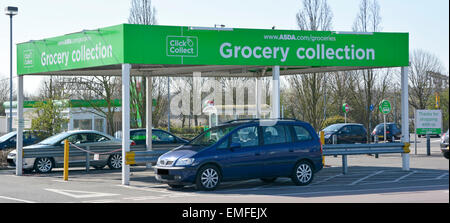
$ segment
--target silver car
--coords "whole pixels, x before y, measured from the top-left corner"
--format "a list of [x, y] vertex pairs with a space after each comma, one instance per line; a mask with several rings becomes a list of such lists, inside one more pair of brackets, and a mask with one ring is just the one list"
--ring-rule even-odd
[[[107, 165], [112, 169], [118, 169], [122, 167], [122, 155], [121, 153], [122, 141], [104, 133], [92, 130], [75, 130], [61, 133], [48, 138], [34, 145], [23, 147], [24, 156], [23, 161], [23, 170], [29, 172], [34, 170], [39, 173], [48, 173], [54, 168], [61, 168], [64, 164], [64, 140], [66, 139], [70, 142], [69, 151], [69, 167], [85, 167], [87, 160], [91, 166], [100, 169]], [[16, 158], [17, 150], [12, 150], [7, 157], [7, 162], [10, 167], [15, 167], [16, 163]]]
[[440, 146], [441, 148], [442, 154], [443, 154], [445, 158], [449, 159], [449, 130], [447, 130], [443, 135], [441, 138]]

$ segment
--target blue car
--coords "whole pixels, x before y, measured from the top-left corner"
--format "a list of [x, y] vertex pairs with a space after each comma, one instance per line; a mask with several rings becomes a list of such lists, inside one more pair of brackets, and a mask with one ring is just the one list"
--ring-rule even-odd
[[273, 182], [278, 177], [289, 177], [297, 185], [306, 185], [312, 182], [314, 174], [323, 168], [322, 159], [322, 149], [318, 135], [311, 125], [303, 121], [282, 119], [278, 120], [235, 120], [207, 130], [186, 144], [160, 156], [155, 167], [156, 179], [161, 182], [167, 183], [171, 188], [181, 188], [186, 185], [195, 184], [198, 190], [215, 190], [222, 181], [227, 181], [259, 178], [265, 182]]
[[[0, 137], [0, 150], [3, 150], [16, 148], [16, 138], [17, 132], [15, 131], [6, 134]], [[23, 134], [23, 146], [26, 146], [35, 144], [43, 140], [44, 139], [40, 137], [32, 131], [24, 131]]]

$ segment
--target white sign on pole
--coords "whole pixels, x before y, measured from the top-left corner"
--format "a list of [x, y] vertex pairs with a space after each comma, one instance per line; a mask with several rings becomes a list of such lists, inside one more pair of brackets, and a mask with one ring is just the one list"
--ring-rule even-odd
[[19, 121], [17, 117], [13, 117], [12, 126], [17, 129], [19, 125], [25, 129], [31, 129], [31, 123], [32, 123], [31, 119], [29, 119], [25, 118]]
[[442, 132], [442, 115], [441, 110], [416, 110], [416, 124], [415, 128], [416, 130], [416, 134], [424, 135], [427, 134], [441, 134]]

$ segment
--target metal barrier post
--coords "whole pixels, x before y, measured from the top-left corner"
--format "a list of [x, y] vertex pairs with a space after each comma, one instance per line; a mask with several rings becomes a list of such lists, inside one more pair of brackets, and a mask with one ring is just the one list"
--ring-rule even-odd
[[[332, 144], [337, 144], [337, 135], [332, 135]], [[334, 157], [337, 157], [337, 155], [334, 155]]]
[[87, 152], [86, 153], [86, 167], [85, 165], [86, 169], [86, 172], [89, 172], [90, 166], [90, 153], [89, 155], [90, 148], [88, 145], [86, 148]]
[[342, 162], [343, 170], [343, 174], [347, 174], [348, 170], [347, 155], [342, 155]]
[[63, 177], [64, 181], [68, 181], [68, 175], [69, 159], [69, 142], [66, 138], [66, 140], [64, 140], [64, 168]]
[[430, 135], [428, 134], [426, 135], [427, 139], [427, 156], [430, 156], [431, 155], [430, 146]]
[[[377, 144], [379, 139], [377, 134], [376, 136], [375, 134], [374, 138], [375, 144]], [[377, 154], [375, 154], [375, 158], [379, 158], [379, 155]]]

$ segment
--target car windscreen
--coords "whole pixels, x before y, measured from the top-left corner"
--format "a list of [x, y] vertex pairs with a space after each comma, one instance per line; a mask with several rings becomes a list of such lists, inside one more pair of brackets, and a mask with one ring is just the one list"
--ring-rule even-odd
[[3, 142], [16, 135], [16, 132], [11, 132], [9, 133], [8, 133], [0, 137], [0, 142]]
[[210, 146], [216, 143], [217, 142], [228, 133], [237, 127], [239, 125], [223, 125], [225, 126], [220, 126], [214, 127], [205, 131], [188, 143], [188, 145], [205, 147]]
[[341, 124], [333, 124], [335, 125], [331, 125], [327, 127], [324, 129], [322, 130], [325, 132], [335, 132], [339, 130], [343, 125]]
[[70, 135], [70, 134], [71, 133], [63, 132], [45, 139], [39, 143], [37, 144], [46, 145], [53, 145], [57, 143], [65, 138]]

